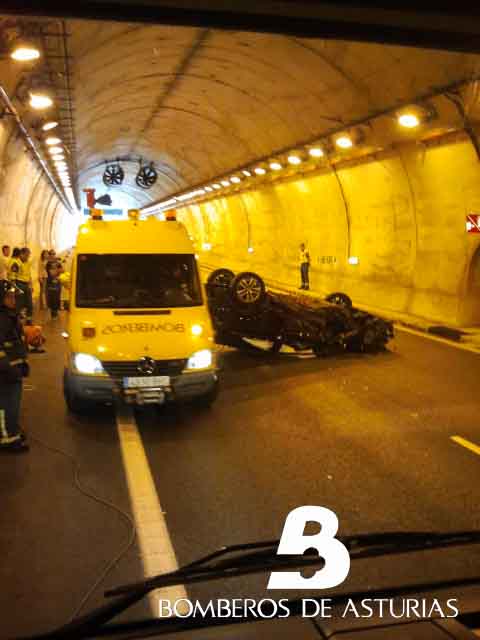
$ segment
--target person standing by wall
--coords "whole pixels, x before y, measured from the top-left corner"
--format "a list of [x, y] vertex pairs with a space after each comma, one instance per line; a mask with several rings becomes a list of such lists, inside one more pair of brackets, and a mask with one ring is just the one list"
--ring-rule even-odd
[[300, 267], [301, 283], [300, 289], [309, 290], [309, 279], [310, 257], [309, 252], [307, 251], [305, 243], [301, 243], [300, 246], [299, 261]]
[[39, 293], [39, 309], [42, 310], [46, 307], [46, 289], [47, 271], [46, 269], [49, 256], [48, 250], [43, 250], [40, 256], [38, 266], [38, 278], [40, 290]]
[[7, 245], [3, 245], [2, 250], [0, 254], [0, 280], [7, 279], [8, 275], [8, 271], [10, 251], [10, 247]]
[[21, 248], [20, 255], [19, 268], [16, 281], [16, 285], [23, 292], [18, 297], [18, 310], [25, 308], [26, 312], [26, 319], [28, 324], [31, 324], [33, 315], [32, 282], [30, 255], [30, 251], [27, 247]]
[[29, 372], [26, 347], [24, 343], [22, 326], [16, 311], [16, 287], [7, 280], [0, 280], [0, 452], [20, 453], [28, 451], [29, 448], [19, 426], [19, 416], [22, 391], [22, 378], [28, 376]]
[[16, 282], [18, 274], [20, 267], [20, 250], [17, 246], [13, 250], [12, 255], [8, 263], [8, 279], [12, 282]]
[[52, 319], [57, 318], [61, 303], [61, 286], [60, 275], [62, 271], [60, 263], [55, 258], [52, 254], [47, 264], [46, 298], [47, 300], [47, 305], [50, 310]]

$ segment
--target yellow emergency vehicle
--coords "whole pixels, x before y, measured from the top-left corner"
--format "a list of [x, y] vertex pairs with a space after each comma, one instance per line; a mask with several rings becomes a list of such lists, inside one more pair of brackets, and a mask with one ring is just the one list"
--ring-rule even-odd
[[64, 376], [64, 393], [67, 406], [74, 412], [81, 411], [96, 403], [111, 402], [117, 395], [130, 403], [140, 404], [151, 403], [160, 404], [171, 401], [193, 401], [204, 406], [210, 405], [216, 397], [218, 384], [214, 344], [214, 334], [192, 244], [184, 226], [176, 221], [161, 221], [153, 217], [140, 221], [136, 212], [126, 221], [104, 221], [98, 211], [92, 210], [92, 217], [80, 227], [72, 260], [67, 352]]

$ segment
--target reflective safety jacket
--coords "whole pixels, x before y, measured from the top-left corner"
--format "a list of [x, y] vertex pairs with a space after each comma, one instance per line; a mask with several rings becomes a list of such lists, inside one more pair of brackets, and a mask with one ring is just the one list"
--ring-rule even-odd
[[19, 258], [11, 258], [8, 265], [8, 280], [12, 281], [16, 281], [18, 277], [18, 274], [20, 270], [20, 262], [21, 262]]
[[25, 376], [28, 369], [27, 360], [27, 350], [24, 342], [23, 333], [23, 329], [16, 313], [4, 307], [0, 307], [0, 385], [10, 383], [20, 379]]
[[17, 280], [27, 284], [31, 282], [31, 264], [28, 259], [25, 263], [21, 260], [18, 261], [19, 266], [19, 270], [17, 276]]

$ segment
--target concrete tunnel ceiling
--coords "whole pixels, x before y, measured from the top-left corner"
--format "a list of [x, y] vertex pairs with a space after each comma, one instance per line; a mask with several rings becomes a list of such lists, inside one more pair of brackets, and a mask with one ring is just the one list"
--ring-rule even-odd
[[[68, 21], [69, 51], [72, 62], [79, 188], [94, 187], [98, 193], [111, 192], [114, 205], [143, 206], [279, 151], [322, 136], [327, 132], [408, 102], [437, 88], [475, 77], [480, 70], [478, 55], [426, 50], [397, 46], [193, 28], [81, 21]], [[125, 179], [120, 187], [105, 188], [102, 179], [105, 161], [129, 157], [124, 163]], [[158, 182], [149, 190], [143, 190], [134, 185], [140, 159], [154, 164], [158, 172]]]

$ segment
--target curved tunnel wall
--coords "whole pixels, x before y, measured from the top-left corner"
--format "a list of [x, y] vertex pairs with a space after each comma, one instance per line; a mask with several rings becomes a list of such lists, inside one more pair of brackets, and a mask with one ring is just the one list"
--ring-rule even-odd
[[[466, 234], [465, 218], [468, 213], [480, 211], [480, 164], [470, 141], [462, 135], [443, 143], [406, 145], [370, 160], [312, 176], [307, 176], [180, 209], [179, 215], [195, 238], [202, 262], [217, 266], [229, 266], [236, 270], [247, 268], [256, 270], [265, 277], [285, 284], [298, 286], [298, 247], [301, 241], [307, 243], [312, 258], [311, 287], [321, 292], [345, 290], [355, 302], [386, 311], [405, 313], [456, 325], [480, 324], [480, 317], [474, 317], [468, 302], [468, 287], [470, 263], [478, 245], [477, 234]], [[348, 264], [348, 255], [359, 257], [359, 265]], [[211, 251], [201, 251], [204, 243], [211, 243]], [[249, 245], [253, 247], [253, 253], [248, 252]]]
[[31, 248], [35, 266], [41, 249], [54, 247], [61, 250], [71, 244], [70, 238], [76, 225], [74, 217], [66, 209], [37, 163], [25, 149], [25, 144], [17, 128], [4, 120], [0, 124], [0, 243], [14, 246], [27, 246]]

